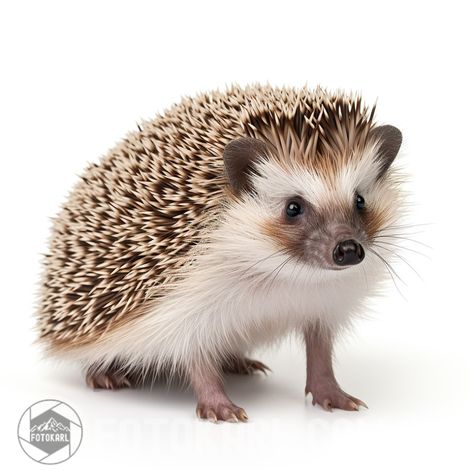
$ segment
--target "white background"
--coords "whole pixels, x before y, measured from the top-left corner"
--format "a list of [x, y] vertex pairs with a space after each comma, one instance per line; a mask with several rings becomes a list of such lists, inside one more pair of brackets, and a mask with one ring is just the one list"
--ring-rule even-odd
[[[178, 468], [287, 468], [473, 468], [474, 383], [473, 378], [473, 196], [473, 121], [472, 18], [467, 2], [302, 2], [246, 2], [42, 1], [2, 2], [0, 8], [1, 306], [1, 463], [6, 468], [39, 468], [19, 447], [15, 430], [22, 412], [34, 402], [48, 397], [65, 401], [75, 408], [84, 423], [84, 440], [77, 454], [63, 468]], [[249, 413], [250, 423], [215, 425], [195, 419], [193, 394], [160, 386], [152, 391], [93, 392], [86, 387], [77, 367], [44, 362], [33, 344], [34, 305], [40, 266], [40, 253], [45, 252], [50, 220], [87, 163], [101, 156], [143, 118], [150, 118], [184, 96], [234, 83], [244, 84], [257, 81], [281, 85], [316, 85], [360, 91], [370, 104], [378, 98], [378, 120], [398, 126], [405, 136], [401, 162], [412, 178], [412, 224], [432, 224], [417, 228], [413, 237], [431, 248], [413, 242], [407, 245], [427, 256], [406, 251], [407, 258], [423, 279], [402, 263], [396, 268], [407, 285], [397, 282], [405, 300], [392, 284], [375, 304], [372, 319], [358, 323], [355, 333], [338, 346], [336, 372], [344, 389], [368, 402], [369, 411], [328, 413], [304, 400], [304, 357], [297, 341], [255, 355], [274, 370], [268, 377], [232, 378], [227, 386], [231, 397]]]

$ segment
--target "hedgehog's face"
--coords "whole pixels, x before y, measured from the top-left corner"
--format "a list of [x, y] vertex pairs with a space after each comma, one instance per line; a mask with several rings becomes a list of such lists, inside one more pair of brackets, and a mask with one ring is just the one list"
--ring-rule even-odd
[[[279, 250], [281, 256], [291, 257], [294, 261], [326, 270], [342, 270], [363, 262], [375, 238], [398, 218], [399, 211], [398, 192], [388, 170], [401, 145], [401, 133], [390, 125], [375, 129], [365, 148], [351, 154], [350, 158], [329, 156], [310, 166], [298, 160], [287, 162], [269, 157], [271, 153], [263, 142], [248, 138], [236, 140], [227, 147], [225, 157], [227, 173], [234, 192], [242, 194], [241, 212], [245, 212], [242, 223], [252, 224], [255, 232], [261, 234], [258, 244], [261, 252], [254, 255], [259, 256]], [[252, 165], [250, 173], [245, 171], [251, 161]], [[264, 239], [268, 240], [268, 246], [263, 249]], [[249, 249], [253, 241], [249, 240]]]

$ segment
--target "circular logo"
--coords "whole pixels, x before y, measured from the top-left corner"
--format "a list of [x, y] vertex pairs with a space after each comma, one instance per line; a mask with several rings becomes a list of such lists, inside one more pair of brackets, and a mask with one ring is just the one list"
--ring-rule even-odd
[[18, 436], [21, 447], [27, 455], [37, 462], [45, 464], [56, 464], [67, 460], [76, 452], [80, 445], [83, 433], [81, 421], [75, 410], [65, 403], [57, 400], [42, 400], [32, 405], [23, 413], [18, 426]]

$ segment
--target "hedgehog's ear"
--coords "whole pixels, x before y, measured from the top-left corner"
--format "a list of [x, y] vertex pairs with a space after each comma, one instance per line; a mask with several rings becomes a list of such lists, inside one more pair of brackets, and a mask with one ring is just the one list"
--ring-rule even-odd
[[385, 173], [392, 163], [397, 155], [402, 142], [402, 132], [397, 128], [390, 125], [385, 125], [383, 126], [375, 127], [371, 132], [371, 136], [374, 141], [379, 143], [377, 155], [377, 160], [380, 164], [379, 178]]
[[227, 178], [232, 189], [235, 194], [239, 194], [243, 191], [247, 191], [251, 189], [250, 181], [250, 175], [257, 160], [267, 155], [268, 151], [267, 145], [263, 141], [248, 137], [243, 137], [232, 141], [225, 147], [223, 156]]

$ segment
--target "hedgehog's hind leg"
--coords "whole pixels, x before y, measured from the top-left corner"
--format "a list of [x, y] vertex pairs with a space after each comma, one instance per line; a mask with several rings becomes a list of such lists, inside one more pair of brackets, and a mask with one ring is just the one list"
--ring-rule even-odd
[[132, 387], [132, 380], [131, 375], [121, 368], [118, 364], [114, 362], [106, 367], [98, 366], [95, 364], [91, 365], [87, 370], [86, 375], [86, 382], [89, 387], [93, 389], [106, 389], [115, 390], [123, 388], [128, 388]]
[[264, 373], [265, 375], [269, 372], [271, 372], [271, 369], [263, 363], [259, 361], [242, 356], [234, 356], [228, 360], [224, 363], [223, 370], [224, 373], [244, 375], [251, 375], [254, 373], [259, 371]]

